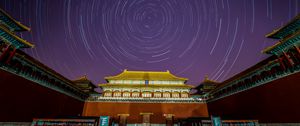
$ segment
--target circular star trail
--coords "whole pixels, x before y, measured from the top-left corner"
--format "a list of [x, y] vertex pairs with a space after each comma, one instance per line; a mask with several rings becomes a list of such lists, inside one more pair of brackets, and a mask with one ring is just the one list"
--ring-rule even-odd
[[183, 0], [68, 0], [13, 0], [15, 1], [8, 0], [4, 1], [0, 1], [0, 6], [19, 21], [32, 28], [30, 33], [17, 33], [22, 37], [27, 40], [34, 43], [36, 47], [32, 49], [24, 49], [24, 51], [70, 79], [74, 79], [83, 75], [87, 75], [95, 84], [104, 82], [103, 78], [106, 76], [114, 75], [120, 72], [124, 69], [133, 70], [149, 70], [162, 71], [169, 70], [176, 75], [186, 77], [190, 79], [188, 83], [196, 85], [200, 83], [204, 75], [209, 75], [210, 78], [218, 81], [222, 81], [266, 58], [268, 55], [259, 53], [263, 49], [273, 44], [276, 41], [263, 37], [268, 33], [286, 23], [300, 12], [300, 3], [296, 0]]
[[[97, 40], [101, 42], [101, 46], [104, 50], [104, 53], [107, 59], [113, 64], [121, 70], [125, 67], [142, 70], [145, 69], [151, 69], [157, 65], [168, 63], [171, 60], [175, 60], [174, 64], [177, 62], [192, 49], [198, 49], [196, 41], [201, 34], [200, 32], [201, 28], [208, 29], [199, 22], [205, 18], [200, 16], [201, 13], [193, 13], [201, 11], [194, 7], [198, 3], [182, 2], [174, 0], [168, 0], [162, 1], [158, 0], [146, 1], [130, 1], [115, 1], [112, 5], [108, 4], [103, 6], [101, 16], [102, 18], [101, 23], [103, 28], [99, 28], [97, 32], [92, 36], [97, 36], [97, 33], [102, 33], [104, 37]], [[181, 44], [181, 48], [177, 46]]]

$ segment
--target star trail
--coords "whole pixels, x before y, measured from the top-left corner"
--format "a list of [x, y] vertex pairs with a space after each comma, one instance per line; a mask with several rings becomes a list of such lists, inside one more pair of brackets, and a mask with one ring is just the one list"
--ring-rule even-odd
[[21, 22], [31, 28], [31, 32], [27, 33], [19, 33], [20, 36], [36, 45], [34, 49], [24, 49], [24, 51], [68, 78], [72, 80], [84, 75], [86, 75], [96, 84], [105, 82], [104, 77], [120, 73], [123, 69], [134, 70], [141, 70], [164, 71], [169, 70], [176, 75], [189, 78], [189, 84], [198, 85], [207, 74], [212, 80], [223, 81], [262, 60], [269, 56], [261, 53], [261, 50], [275, 43], [275, 40], [265, 38], [266, 34], [283, 25], [299, 13], [300, 2], [296, 0], [29, 0], [0, 0], [0, 7]]

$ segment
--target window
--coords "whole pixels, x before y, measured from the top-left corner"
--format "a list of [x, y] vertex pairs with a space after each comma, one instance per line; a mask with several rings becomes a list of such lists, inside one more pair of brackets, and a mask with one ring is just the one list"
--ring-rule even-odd
[[132, 95], [132, 97], [139, 97], [140, 93], [138, 92], [133, 92]]
[[154, 84], [155, 81], [150, 81], [151, 84]]
[[164, 92], [163, 95], [164, 98], [169, 98], [170, 97], [170, 93], [168, 92]]
[[162, 84], [162, 82], [160, 81], [154, 81], [155, 84]]
[[140, 84], [140, 81], [136, 80], [135, 81], [134, 79], [133, 84]]
[[144, 92], [142, 95], [142, 97], [152, 97], [152, 94], [149, 92]]
[[161, 93], [159, 92], [155, 92], [154, 95], [154, 97], [159, 98], [161, 97]]
[[124, 84], [130, 84], [132, 82], [129, 80], [124, 80]]
[[122, 80], [116, 80], [116, 84], [121, 84], [122, 82]]
[[114, 92], [114, 97], [120, 97], [121, 96], [121, 92]]
[[174, 98], [178, 98], [179, 97], [179, 93], [178, 92], [174, 92], [173, 94], [172, 92], [172, 97]]
[[105, 92], [104, 95], [106, 97], [111, 97], [112, 95], [112, 93], [110, 92]]
[[181, 93], [181, 97], [183, 98], [187, 98], [188, 97], [188, 93]]
[[130, 93], [128, 92], [124, 92], [123, 95], [123, 97], [130, 97]]

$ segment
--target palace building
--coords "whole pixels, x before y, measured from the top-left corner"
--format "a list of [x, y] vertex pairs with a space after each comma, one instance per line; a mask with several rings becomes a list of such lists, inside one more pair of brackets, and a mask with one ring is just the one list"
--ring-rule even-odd
[[[30, 28], [22, 24], [14, 19], [8, 14], [1, 9], [0, 10], [0, 86], [1, 84], [0, 93], [1, 102], [0, 107], [0, 125], [6, 122], [26, 122], [31, 124], [32, 118], [54, 118], [79, 115], [82, 113], [85, 100], [89, 95], [78, 87], [70, 80], [55, 71], [34, 58], [30, 56], [21, 50], [19, 49], [33, 48], [35, 45], [23, 39], [15, 34], [18, 32], [30, 31]], [[6, 124], [10, 126], [15, 124]]]
[[[99, 84], [103, 91], [102, 95], [96, 95], [90, 96], [85, 105], [83, 116], [110, 116], [114, 121], [119, 122], [123, 125], [126, 123], [131, 124], [151, 123], [158, 124], [163, 124], [167, 121], [173, 124], [175, 120], [191, 117], [207, 117], [208, 113], [204, 103], [201, 99], [190, 96], [190, 91], [194, 86], [186, 84], [187, 78], [178, 77], [174, 75], [169, 71], [165, 71], [161, 72], [157, 71], [132, 71], [124, 70], [123, 72], [115, 76], [104, 77], [107, 83], [103, 84]], [[179, 107], [181, 110], [177, 111]]]
[[210, 115], [218, 115], [225, 118], [244, 119], [257, 119], [261, 123], [280, 123], [277, 125], [286, 125], [281, 123], [299, 123], [300, 111], [299, 107], [300, 105], [300, 100], [295, 100], [300, 97], [300, 52], [300, 15], [298, 15], [288, 23], [266, 35], [266, 37], [277, 40], [276, 44], [263, 50], [262, 52], [270, 55], [269, 57], [219, 84], [216, 88], [207, 94], [210, 98], [206, 101]]
[[[194, 86], [190, 85], [186, 85], [185, 83], [188, 79], [177, 77], [169, 72], [170, 71], [162, 72], [134, 71], [130, 71], [124, 70], [122, 73], [116, 76], [107, 77], [105, 78], [108, 83], [104, 84], [98, 84], [103, 90], [103, 97], [121, 97], [125, 99], [146, 98], [160, 98], [168, 100], [170, 99], [179, 100], [187, 100], [189, 97], [189, 93], [192, 87]], [[149, 99], [144, 100], [149, 101]]]
[[[276, 44], [261, 51], [270, 56], [245, 70], [222, 82], [217, 82], [213, 80], [209, 80], [207, 75], [196, 87], [186, 84], [189, 79], [176, 76], [169, 71], [135, 71], [125, 70], [118, 75], [105, 77], [106, 83], [97, 85], [102, 89], [101, 93], [94, 92], [96, 86], [85, 76], [72, 80], [65, 77], [19, 49], [34, 48], [33, 44], [17, 36], [15, 32], [29, 31], [30, 29], [14, 19], [0, 8], [0, 97], [1, 101], [0, 108], [0, 125], [104, 125], [117, 125], [121, 126], [128, 125], [168, 125], [189, 126], [212, 125], [216, 121], [225, 125], [250, 125], [252, 126], [260, 124], [267, 125], [299, 125], [300, 121], [300, 102], [298, 99], [300, 95], [300, 15], [281, 27], [266, 35], [266, 37], [279, 40]], [[191, 90], [197, 91], [191, 94]]]

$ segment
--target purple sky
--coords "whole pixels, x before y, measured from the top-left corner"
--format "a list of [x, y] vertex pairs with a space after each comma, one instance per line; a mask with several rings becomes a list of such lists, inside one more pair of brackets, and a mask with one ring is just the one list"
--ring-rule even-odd
[[296, 0], [0, 0], [0, 7], [13, 16], [17, 20], [30, 27], [33, 31], [20, 34], [23, 38], [37, 45], [32, 49], [25, 49], [24, 51], [68, 78], [72, 80], [86, 74], [95, 84], [104, 83], [104, 77], [119, 74], [123, 69], [134, 70], [141, 70], [164, 71], [169, 70], [175, 75], [189, 78], [188, 84], [196, 85], [203, 80], [205, 73], [212, 79], [222, 81], [234, 75], [264, 59], [269, 55], [261, 54], [261, 50], [275, 43], [275, 40], [268, 39], [263, 36], [286, 23], [292, 18], [300, 12], [300, 1]]

